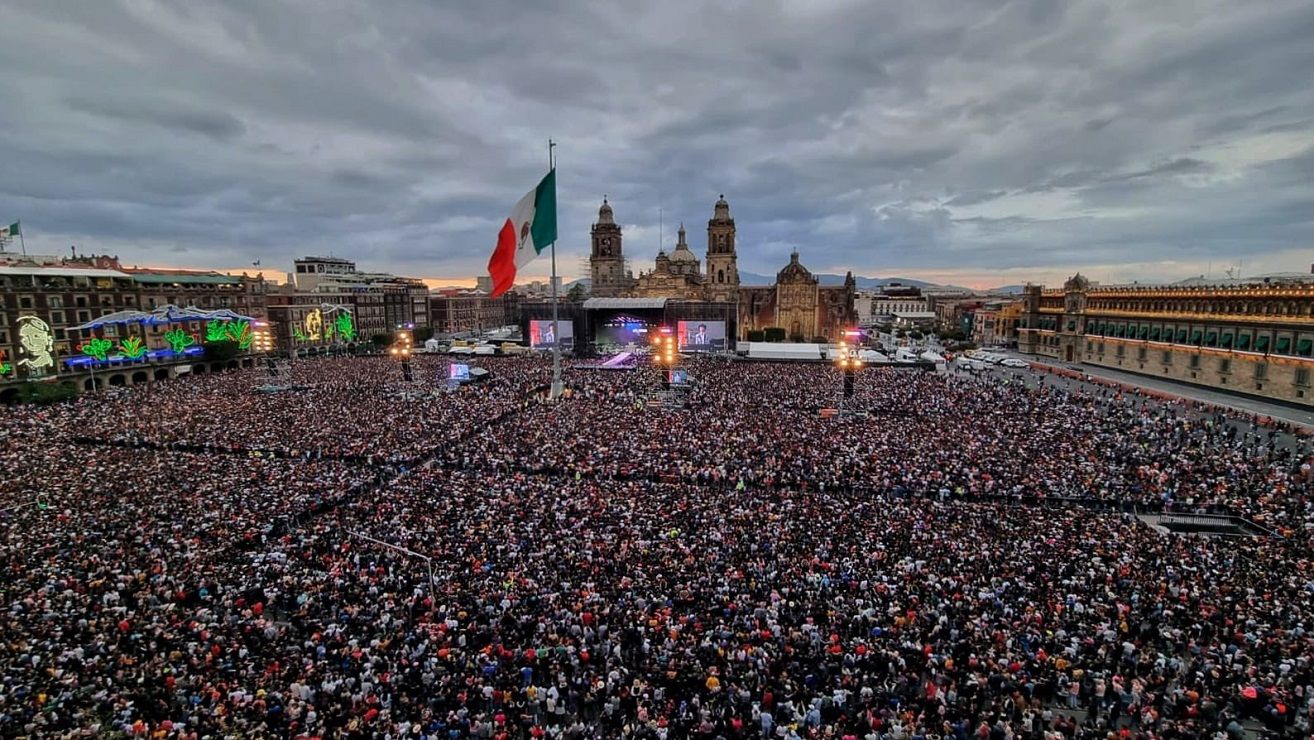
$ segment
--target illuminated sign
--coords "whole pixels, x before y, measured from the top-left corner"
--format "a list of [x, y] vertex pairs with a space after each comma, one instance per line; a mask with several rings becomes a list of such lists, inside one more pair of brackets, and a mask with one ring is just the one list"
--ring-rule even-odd
[[0, 377], [6, 376], [12, 373], [13, 367], [11, 363], [7, 362], [7, 357], [6, 352], [2, 349], [0, 349]]
[[18, 320], [19, 354], [17, 365], [27, 367], [29, 371], [38, 373], [54, 365], [53, 350], [53, 335], [49, 326], [46, 322], [35, 316], [22, 316]]

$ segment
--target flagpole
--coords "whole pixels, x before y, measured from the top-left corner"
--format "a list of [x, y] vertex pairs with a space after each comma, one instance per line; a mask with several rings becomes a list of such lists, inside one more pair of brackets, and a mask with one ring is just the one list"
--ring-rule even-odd
[[23, 256], [27, 256], [26, 255], [25, 241], [23, 231], [21, 228], [21, 220], [15, 222], [19, 227], [20, 244]]
[[[550, 393], [550, 399], [554, 401], [561, 397], [563, 390], [561, 374], [560, 341], [561, 336], [559, 332], [558, 282], [555, 247], [555, 232], [554, 239], [551, 245], [551, 286], [553, 337], [553, 378]], [[553, 151], [556, 144], [550, 138], [548, 143], [549, 153], [549, 173], [553, 172], [555, 168]]]

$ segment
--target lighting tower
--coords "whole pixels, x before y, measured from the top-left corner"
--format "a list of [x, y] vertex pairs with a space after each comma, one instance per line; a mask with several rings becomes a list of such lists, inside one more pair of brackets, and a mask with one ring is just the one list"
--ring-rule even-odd
[[404, 381], [413, 381], [412, 369], [410, 363], [410, 358], [412, 351], [412, 331], [404, 329], [400, 329], [396, 332], [393, 344], [389, 347], [389, 354], [400, 361]]
[[678, 363], [679, 357], [677, 349], [676, 338], [670, 331], [669, 327], [663, 327], [654, 340], [654, 362], [663, 368], [663, 376], [662, 385], [663, 389], [669, 389], [671, 385], [672, 374]]
[[845, 339], [840, 340], [838, 352], [835, 359], [836, 365], [842, 375], [842, 393], [839, 403], [839, 411], [843, 411], [844, 399], [851, 398], [853, 394], [856, 372], [864, 366], [860, 357], [858, 345], [849, 345], [848, 338], [857, 332], [845, 332]]

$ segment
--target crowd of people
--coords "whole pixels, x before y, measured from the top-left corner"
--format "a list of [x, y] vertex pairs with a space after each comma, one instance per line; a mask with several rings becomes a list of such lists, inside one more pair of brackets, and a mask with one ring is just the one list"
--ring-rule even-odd
[[[669, 405], [656, 369], [567, 368], [568, 399], [546, 403], [551, 363], [529, 358], [480, 358], [490, 380], [448, 389], [444, 360], [416, 357], [413, 383], [389, 359], [343, 358], [300, 363], [276, 381], [289, 389], [269, 394], [263, 369], [106, 392], [61, 406], [0, 409], [0, 735], [56, 737], [705, 738], [842, 738], [1309, 737], [1314, 703], [1314, 522], [1307, 440], [1202, 407], [1028, 373], [972, 376], [885, 369], [862, 371], [848, 400], [830, 366], [690, 362], [693, 385]], [[1213, 538], [1164, 532], [1127, 511], [1225, 511], [1254, 520], [1275, 536]]]

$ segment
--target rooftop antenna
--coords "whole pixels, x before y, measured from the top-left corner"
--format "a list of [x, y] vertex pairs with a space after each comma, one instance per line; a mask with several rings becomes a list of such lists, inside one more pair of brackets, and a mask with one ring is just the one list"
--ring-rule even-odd
[[664, 247], [664, 212], [663, 208], [659, 206], [659, 253]]

